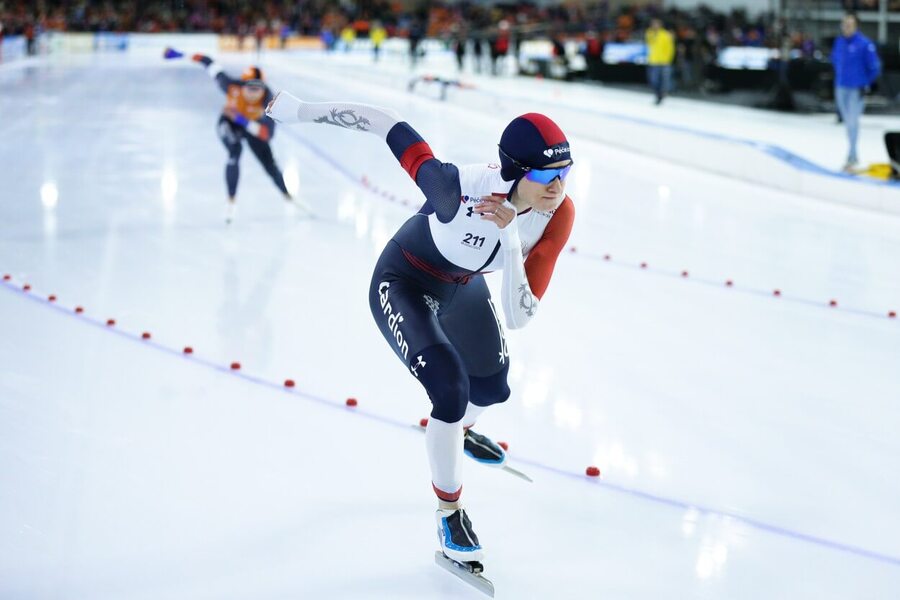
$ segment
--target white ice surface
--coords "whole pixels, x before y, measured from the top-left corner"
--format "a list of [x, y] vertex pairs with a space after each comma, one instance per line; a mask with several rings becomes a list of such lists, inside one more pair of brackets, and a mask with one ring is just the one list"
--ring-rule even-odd
[[[390, 352], [371, 321], [366, 298], [371, 268], [385, 242], [422, 197], [378, 138], [323, 126], [278, 127], [274, 141], [275, 156], [319, 216], [311, 221], [290, 213], [248, 149], [243, 154], [237, 222], [224, 226], [224, 151], [214, 132], [222, 95], [196, 65], [132, 58], [97, 57], [34, 63], [0, 70], [0, 272], [13, 276], [0, 291], [0, 598], [479, 598], [434, 564], [433, 499], [422, 435], [409, 426], [430, 411], [423, 392]], [[479, 429], [510, 444], [513, 465], [535, 477], [532, 485], [473, 463], [466, 464], [464, 499], [487, 551], [486, 570], [502, 598], [888, 598], [900, 590], [900, 320], [885, 316], [900, 307], [900, 218], [833, 205], [677, 166], [593, 142], [590, 133], [569, 129], [576, 166], [568, 189], [578, 208], [571, 252], [562, 256], [538, 317], [527, 329], [509, 333], [512, 399], [484, 415]], [[479, 111], [384, 83], [356, 59], [297, 56], [269, 57], [264, 64], [273, 85], [312, 100], [347, 99], [392, 106], [417, 128], [442, 158], [460, 163], [493, 160], [495, 142], [509, 117], [538, 108], [523, 101], [541, 81], [484, 82], [503, 105]], [[775, 130], [812, 136], [804, 118], [767, 115]], [[713, 111], [724, 129], [745, 127], [755, 110]], [[598, 103], [622, 98], [620, 91], [577, 88]], [[604, 472], [600, 482], [582, 476], [592, 463]], [[686, 108], [658, 114], [680, 125]], [[231, 56], [227, 65], [239, 70], [250, 57]], [[292, 393], [280, 388], [288, 376], [298, 382]], [[355, 411], [342, 406], [349, 395], [360, 399]], [[241, 361], [241, 376], [228, 371], [231, 361]]]

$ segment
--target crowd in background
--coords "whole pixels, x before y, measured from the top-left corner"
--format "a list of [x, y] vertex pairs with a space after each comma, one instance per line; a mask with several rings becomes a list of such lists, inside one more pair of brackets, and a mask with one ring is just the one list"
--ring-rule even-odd
[[[408, 37], [413, 61], [419, 57], [418, 44], [425, 37], [443, 39], [456, 53], [461, 69], [464, 62], [496, 72], [499, 58], [516, 54], [517, 44], [530, 39], [551, 39], [555, 55], [565, 62], [566, 48], [577, 42], [588, 65], [587, 76], [599, 79], [598, 68], [602, 69], [604, 47], [611, 42], [642, 41], [652, 20], [659, 18], [674, 37], [674, 78], [681, 89], [699, 88], [710, 81], [708, 74], [722, 48], [733, 46], [768, 47], [802, 57], [825, 57], [838, 27], [812, 32], [790, 27], [770, 13], [750, 14], [739, 9], [726, 13], [701, 5], [691, 10], [665, 9], [653, 4], [627, 5], [601, 0], [540, 5], [525, 2], [496, 4], [422, 1], [415, 9], [394, 0], [121, 0], [0, 0], [0, 34], [23, 34], [30, 40], [43, 31], [96, 32], [210, 32], [255, 37], [275, 34], [285, 40], [289, 35], [320, 36], [327, 48], [349, 46], [357, 38], [371, 38], [378, 45], [388, 37]], [[847, 5], [861, 6], [865, 0], [844, 0]]]
[[[36, 31], [185, 32], [208, 32], [252, 35], [260, 33], [313, 35], [328, 34], [337, 39], [348, 26], [358, 36], [366, 36], [376, 21], [383, 25], [389, 37], [425, 36], [452, 39], [464, 36], [496, 37], [500, 25], [505, 24], [520, 38], [536, 35], [548, 35], [552, 37], [596, 35], [601, 41], [639, 39], [653, 17], [661, 16], [679, 39], [690, 46], [700, 40], [714, 48], [726, 45], [764, 45], [777, 43], [772, 34], [772, 20], [768, 15], [749, 16], [740, 10], [727, 14], [702, 6], [690, 11], [671, 9], [663, 11], [653, 5], [612, 8], [607, 1], [539, 6], [528, 3], [513, 3], [490, 6], [465, 2], [452, 3], [428, 2], [413, 11], [386, 0], [363, 0], [341, 3], [334, 0], [270, 0], [264, 3], [245, 0], [74, 1], [60, 0], [1, 0], [0, 5], [0, 22], [5, 33], [32, 34]], [[794, 42], [797, 47], [811, 50], [814, 41], [797, 30]]]

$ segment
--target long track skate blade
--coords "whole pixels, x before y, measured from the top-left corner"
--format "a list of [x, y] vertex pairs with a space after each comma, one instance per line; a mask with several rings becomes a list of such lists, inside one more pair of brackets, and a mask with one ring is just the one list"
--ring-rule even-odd
[[449, 558], [440, 551], [435, 551], [435, 562], [444, 569], [455, 575], [463, 581], [490, 597], [494, 598], [494, 587], [492, 582], [479, 573], [473, 573], [468, 567]]
[[533, 480], [529, 476], [522, 472], [507, 465], [503, 465], [502, 468], [503, 470], [528, 482], [533, 483]]

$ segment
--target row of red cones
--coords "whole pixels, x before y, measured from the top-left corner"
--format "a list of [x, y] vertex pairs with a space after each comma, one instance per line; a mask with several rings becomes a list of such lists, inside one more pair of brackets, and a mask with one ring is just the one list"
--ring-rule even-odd
[[[837, 299], [830, 299], [828, 302], [828, 306], [835, 308], [839, 305]], [[781, 297], [783, 292], [779, 289], [774, 289], [772, 293], [773, 297]], [[892, 310], [887, 313], [887, 318], [897, 318], [897, 311]], [[735, 286], [733, 280], [729, 279], [724, 282], [724, 286], [731, 287]], [[683, 278], [689, 278], [689, 271], [684, 270], [680, 273]], [[640, 262], [640, 269], [647, 269], [649, 264], [645, 262]], [[612, 260], [612, 256], [606, 253], [603, 257], [604, 260], [608, 261]], [[572, 253], [577, 252], [576, 247], [573, 246], [568, 249]]]

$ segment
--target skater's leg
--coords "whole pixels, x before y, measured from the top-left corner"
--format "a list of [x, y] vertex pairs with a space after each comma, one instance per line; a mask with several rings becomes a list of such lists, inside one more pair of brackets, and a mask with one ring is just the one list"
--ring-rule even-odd
[[490, 439], [470, 429], [487, 407], [507, 400], [511, 393], [507, 382], [509, 360], [503, 328], [496, 308], [491, 300], [489, 290], [483, 278], [478, 276], [458, 290], [451, 303], [441, 312], [440, 321], [448, 338], [463, 359], [469, 382], [469, 399], [462, 422], [466, 430], [464, 441], [464, 452], [477, 461], [494, 466], [502, 466], [506, 458], [505, 452]]
[[482, 276], [476, 277], [456, 292], [451, 303], [442, 310], [439, 319], [445, 333], [462, 358], [469, 380], [469, 401], [463, 421], [465, 426], [470, 426], [485, 407], [504, 401], [511, 395], [507, 380], [509, 360], [503, 327], [496, 308], [491, 299], [490, 292]]
[[220, 139], [228, 152], [228, 159], [226, 166], [225, 173], [229, 199], [233, 202], [235, 197], [239, 176], [239, 161], [242, 150], [242, 141], [240, 132], [236, 130], [232, 123], [223, 116], [218, 122], [217, 131]]
[[438, 319], [441, 304], [458, 286], [435, 284], [427, 289], [415, 282], [415, 278], [398, 275], [411, 269], [396, 244], [389, 243], [375, 268], [369, 294], [370, 308], [378, 326], [389, 345], [426, 390], [433, 406], [426, 432], [426, 446], [432, 474], [432, 485], [440, 503], [436, 514], [437, 532], [442, 552], [451, 559], [461, 562], [476, 562], [482, 560], [482, 550], [468, 517], [459, 502], [462, 489], [461, 466], [464, 433], [462, 423], [469, 397], [469, 379], [462, 358], [446, 336]]
[[505, 402], [509, 397], [511, 392], [507, 382], [509, 367], [508, 361], [497, 373], [486, 377], [469, 377], [470, 390], [469, 401], [463, 421], [465, 427], [471, 427], [486, 408], [495, 404]]
[[269, 142], [261, 140], [252, 136], [248, 135], [247, 140], [251, 150], [257, 158], [264, 169], [278, 188], [286, 198], [291, 198], [285, 184], [282, 173], [275, 161]]
[[[426, 299], [426, 293], [420, 286], [391, 274], [391, 260], [405, 260], [395, 246], [389, 245], [378, 262], [370, 289], [370, 309], [383, 336], [397, 355], [425, 389], [432, 403], [431, 424], [426, 430], [426, 445], [432, 470], [432, 485], [440, 501], [451, 503], [458, 501], [462, 486], [459, 466], [463, 455], [463, 436], [462, 421], [468, 401], [469, 381], [462, 360], [445, 335], [434, 312]], [[427, 295], [430, 302], [436, 302], [432, 296]]]

